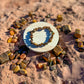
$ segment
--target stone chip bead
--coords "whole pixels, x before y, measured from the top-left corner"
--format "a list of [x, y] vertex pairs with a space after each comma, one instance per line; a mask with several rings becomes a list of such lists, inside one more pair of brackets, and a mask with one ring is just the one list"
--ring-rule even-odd
[[57, 21], [60, 22], [64, 19], [63, 18], [62, 15], [57, 15]]
[[13, 72], [16, 73], [19, 71], [20, 71], [20, 66], [18, 65], [14, 68]]

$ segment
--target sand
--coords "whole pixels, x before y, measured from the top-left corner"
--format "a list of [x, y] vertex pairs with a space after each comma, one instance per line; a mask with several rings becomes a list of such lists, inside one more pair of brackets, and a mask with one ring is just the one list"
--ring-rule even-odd
[[[70, 31], [72, 32], [67, 35], [66, 36], [63, 32], [61, 35], [63, 38], [65, 43], [68, 47], [68, 52], [67, 52], [70, 59], [71, 59], [72, 63], [71, 67], [69, 67], [66, 65], [61, 68], [60, 65], [57, 65], [58, 69], [62, 72], [59, 72], [60, 75], [57, 75], [57, 70], [51, 71], [47, 70], [49, 69], [42, 71], [37, 71], [35, 65], [36, 61], [37, 62], [36, 58], [40, 55], [32, 51], [30, 51], [27, 57], [29, 58], [27, 59], [32, 59], [32, 61], [29, 65], [27, 69], [28, 73], [28, 77], [22, 76], [24, 75], [19, 76], [18, 74], [15, 74], [10, 70], [9, 69], [12, 62], [11, 61], [7, 63], [0, 65], [0, 84], [21, 84], [21, 82], [26, 81], [28, 81], [28, 84], [84, 84], [84, 53], [82, 52], [78, 52], [74, 47], [75, 42], [73, 36], [72, 36], [76, 28], [78, 28], [81, 30], [82, 36], [81, 40], [84, 40], [84, 1], [82, 0], [0, 0], [0, 39], [1, 37], [0, 44], [0, 54], [1, 54], [6, 51], [10, 49], [9, 48], [15, 49], [14, 44], [11, 44], [7, 43], [7, 39], [8, 39], [10, 35], [8, 35], [8, 29], [14, 21], [18, 19], [23, 16], [28, 15], [29, 10], [30, 11], [34, 11], [37, 15], [41, 14], [44, 17], [49, 13], [53, 15], [52, 18], [56, 18], [57, 14], [62, 14], [63, 16], [63, 21], [58, 24], [60, 24], [65, 25], [63, 24], [68, 24], [70, 25], [72, 30]], [[21, 39], [19, 43], [19, 44], [23, 45], [24, 43], [22, 39]], [[48, 20], [49, 23], [53, 24], [55, 22], [53, 21]], [[18, 31], [18, 34], [22, 34], [24, 32], [22, 31]], [[23, 28], [25, 29], [28, 25], [27, 25]], [[38, 18], [38, 22], [40, 19], [41, 18]], [[14, 60], [12, 61], [16, 61], [18, 60]], [[17, 49], [17, 46], [16, 47]]]

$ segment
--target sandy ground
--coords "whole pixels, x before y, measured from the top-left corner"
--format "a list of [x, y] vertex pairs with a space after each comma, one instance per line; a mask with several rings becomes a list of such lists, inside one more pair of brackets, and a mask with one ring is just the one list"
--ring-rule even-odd
[[[13, 48], [14, 50], [14, 46], [13, 44], [9, 44], [8, 45], [7, 40], [9, 36], [10, 35], [7, 35], [8, 30], [7, 30], [11, 25], [13, 22], [14, 21], [23, 16], [28, 15], [28, 12], [31, 11], [35, 11], [35, 12], [38, 16], [39, 14], [43, 15], [43, 17], [49, 13], [53, 14], [52, 18], [56, 18], [57, 14], [62, 14], [63, 16], [63, 21], [59, 24], [68, 24], [71, 26], [72, 30], [73, 31], [69, 34], [68, 35], [62, 34], [62, 36], [65, 42], [69, 49], [68, 54], [72, 62], [71, 68], [66, 65], [67, 66], [60, 67], [60, 65], [57, 65], [59, 73], [57, 70], [51, 71], [47, 70], [49, 69], [42, 71], [37, 71], [35, 65], [36, 59], [38, 56], [38, 54], [32, 51], [30, 51], [28, 55], [28, 59], [32, 59], [32, 61], [29, 65], [27, 69], [28, 73], [28, 77], [22, 76], [24, 75], [18, 76], [20, 75], [15, 74], [10, 70], [9, 69], [12, 62], [11, 61], [7, 63], [0, 65], [0, 84], [21, 84], [21, 82], [26, 81], [28, 81], [28, 84], [84, 84], [84, 54], [83, 52], [81, 53], [77, 51], [74, 47], [75, 42], [73, 36], [72, 38], [72, 33], [74, 32], [76, 28], [80, 28], [82, 35], [82, 41], [84, 38], [84, 0], [0, 0], [0, 39], [1, 37], [0, 44], [0, 54], [6, 51], [10, 48]], [[55, 22], [51, 21], [47, 21], [52, 24]], [[21, 39], [20, 43], [24, 44], [22, 40]], [[38, 18], [38, 22], [40, 19], [41, 18]], [[24, 31], [19, 31], [19, 33], [22, 32]], [[15, 61], [17, 61], [16, 59]], [[58, 75], [56, 74], [58, 73]]]

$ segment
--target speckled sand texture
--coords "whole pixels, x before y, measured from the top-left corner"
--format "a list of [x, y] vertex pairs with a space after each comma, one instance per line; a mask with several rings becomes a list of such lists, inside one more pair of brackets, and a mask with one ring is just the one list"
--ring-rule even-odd
[[[76, 50], [75, 50], [74, 46], [75, 42], [73, 37], [72, 35], [76, 28], [80, 28], [82, 34], [82, 38], [80, 39], [84, 40], [84, 0], [0, 0], [0, 39], [1, 37], [0, 44], [0, 54], [6, 51], [10, 48], [13, 49], [18, 48], [16, 47], [18, 46], [14, 47], [14, 44], [11, 44], [7, 43], [7, 40], [9, 36], [7, 32], [9, 31], [7, 30], [15, 20], [23, 16], [28, 15], [28, 12], [31, 11], [35, 11], [35, 12], [38, 16], [39, 14], [43, 16], [44, 17], [49, 13], [51, 13], [53, 15], [52, 18], [56, 18], [58, 13], [63, 15], [63, 21], [59, 23], [62, 24], [68, 24], [71, 26], [72, 32], [67, 35], [66, 36], [63, 32], [60, 36], [62, 36], [65, 42], [65, 43], [68, 47], [69, 48], [68, 55], [72, 62], [72, 66], [71, 67], [65, 66], [64, 65], [61, 69], [60, 65], [57, 65], [57, 70], [51, 71], [49, 71], [49, 69], [42, 71], [37, 71], [35, 65], [36, 62], [37, 64], [37, 57], [40, 55], [32, 51], [31, 50], [27, 56], [29, 60], [30, 59], [32, 60], [27, 69], [28, 73], [28, 77], [22, 76], [24, 75], [19, 76], [18, 74], [14, 74], [13, 71], [9, 70], [10, 68], [11, 63], [17, 61], [18, 60], [14, 60], [11, 62], [11, 61], [7, 63], [0, 65], [0, 84], [21, 84], [21, 82], [26, 81], [28, 81], [28, 84], [84, 84], [84, 53], [80, 53]], [[20, 45], [24, 44], [23, 39], [22, 41], [22, 35], [19, 43]], [[49, 23], [53, 24], [55, 22], [53, 21], [48, 20]], [[22, 34], [23, 32], [24, 31], [19, 31], [17, 30], [19, 34]], [[41, 18], [38, 18], [38, 22], [39, 20]], [[24, 28], [26, 28], [25, 26]]]

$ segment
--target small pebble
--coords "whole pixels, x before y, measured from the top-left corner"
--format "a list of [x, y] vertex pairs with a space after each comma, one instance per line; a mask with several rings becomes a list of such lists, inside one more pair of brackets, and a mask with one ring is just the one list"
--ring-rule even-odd
[[50, 66], [50, 68], [49, 68], [51, 71], [56, 70], [56, 65], [52, 65], [54, 66]]
[[13, 72], [16, 73], [19, 71], [20, 71], [20, 66], [18, 65], [14, 68]]
[[16, 66], [15, 62], [14, 64], [13, 62], [11, 65], [11, 70], [14, 70]]
[[63, 18], [62, 15], [58, 15], [57, 17], [57, 21], [60, 22], [64, 19]]
[[47, 69], [47, 65], [45, 64], [43, 64], [43, 69], [46, 70]]
[[13, 60], [15, 57], [16, 56], [12, 54], [9, 56], [10, 60]]
[[33, 23], [37, 22], [34, 18]]
[[18, 59], [20, 56], [20, 54], [17, 54], [15, 58]]
[[22, 62], [27, 65], [29, 64], [31, 60], [23, 60]]
[[27, 75], [27, 70], [23, 69], [20, 69], [20, 73], [23, 75]]
[[26, 63], [25, 65], [22, 61], [20, 64], [21, 69], [26, 69], [27, 65], [26, 67]]
[[10, 36], [7, 41], [7, 43], [11, 43], [12, 42], [12, 38]]
[[46, 18], [50, 18], [50, 14], [47, 14], [49, 15], [45, 16]]
[[43, 64], [42, 63], [38, 63], [37, 66], [38, 69], [42, 69], [43, 68]]
[[17, 63], [18, 65], [22, 63], [21, 62], [24, 60], [22, 59], [18, 60]]
[[20, 56], [21, 59], [25, 59], [26, 58], [26, 54], [22, 53]]

